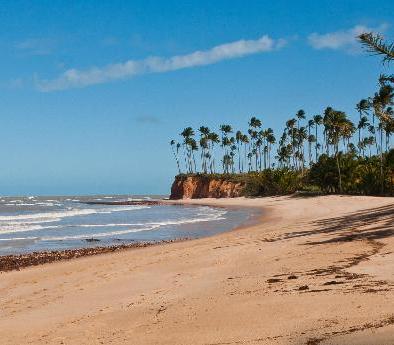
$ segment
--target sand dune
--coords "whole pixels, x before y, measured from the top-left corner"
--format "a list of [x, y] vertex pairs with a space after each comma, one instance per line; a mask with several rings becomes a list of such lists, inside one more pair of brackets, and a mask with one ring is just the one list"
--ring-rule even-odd
[[325, 196], [312, 198], [286, 197], [247, 199], [190, 200], [185, 202], [229, 207], [234, 206], [256, 207], [264, 209], [259, 223], [209, 238], [88, 257], [0, 274], [0, 344], [180, 344], [297, 344], [373, 345], [394, 344], [394, 198], [355, 197], [347, 196]]

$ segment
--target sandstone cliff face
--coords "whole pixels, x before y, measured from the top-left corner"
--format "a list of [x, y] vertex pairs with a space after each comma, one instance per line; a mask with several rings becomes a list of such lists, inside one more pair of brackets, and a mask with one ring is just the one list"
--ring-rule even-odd
[[171, 188], [171, 194], [170, 199], [185, 199], [208, 198], [227, 198], [238, 197], [242, 195], [244, 184], [220, 179], [212, 179], [208, 177], [200, 176], [177, 176]]

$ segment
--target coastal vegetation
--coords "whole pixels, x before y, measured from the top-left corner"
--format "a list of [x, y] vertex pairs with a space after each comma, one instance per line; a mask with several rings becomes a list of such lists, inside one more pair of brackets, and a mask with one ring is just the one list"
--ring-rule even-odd
[[[273, 128], [264, 128], [264, 123], [258, 116], [252, 116], [244, 129], [235, 129], [229, 124], [222, 124], [216, 131], [204, 126], [194, 129], [188, 126], [180, 133], [181, 141], [171, 140], [171, 146], [179, 174], [196, 175], [209, 179], [225, 178], [234, 181], [241, 182], [245, 185], [244, 194], [250, 196], [288, 194], [300, 190], [328, 193], [341, 193], [371, 195], [394, 195], [394, 151], [392, 147], [392, 136], [394, 132], [394, 75], [380, 75], [377, 90], [373, 95], [364, 98], [355, 104], [353, 115], [331, 106], [325, 107], [320, 114], [306, 114], [303, 109], [296, 111], [285, 123], [283, 129], [279, 134], [275, 134]], [[359, 36], [359, 40], [369, 53], [383, 55], [383, 63], [388, 64], [394, 60], [394, 44], [386, 43], [380, 35], [366, 33]]]

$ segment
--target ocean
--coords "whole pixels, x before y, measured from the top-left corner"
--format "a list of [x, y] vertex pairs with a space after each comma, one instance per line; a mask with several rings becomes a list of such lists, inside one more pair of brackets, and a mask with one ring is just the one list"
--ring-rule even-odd
[[109, 196], [41, 197], [30, 196], [26, 197], [0, 197], [0, 255], [18, 254], [39, 251], [71, 249], [87, 247], [112, 245], [146, 241], [153, 242], [167, 240], [204, 237], [231, 230], [247, 220], [250, 216], [250, 211], [242, 209], [226, 209], [204, 206], [160, 205], [114, 205], [88, 204], [84, 202], [109, 202], [154, 200], [153, 196], [107, 195]]

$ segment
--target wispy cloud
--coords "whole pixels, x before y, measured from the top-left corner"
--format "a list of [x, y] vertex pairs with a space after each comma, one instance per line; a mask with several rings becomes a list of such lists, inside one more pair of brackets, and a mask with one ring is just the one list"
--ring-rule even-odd
[[47, 55], [51, 53], [52, 53], [55, 43], [55, 41], [51, 39], [39, 38], [31, 38], [15, 43], [14, 47], [19, 51], [31, 55]]
[[271, 51], [283, 47], [286, 42], [281, 39], [275, 40], [266, 35], [254, 40], [241, 40], [216, 46], [208, 50], [198, 51], [188, 54], [175, 56], [167, 58], [159, 57], [151, 57], [141, 60], [129, 60], [123, 63], [111, 64], [104, 67], [96, 67], [86, 70], [71, 69], [67, 70], [55, 79], [45, 80], [37, 80], [37, 88], [41, 91], [47, 92], [52, 91], [84, 87], [132, 77], [138, 75], [150, 73], [160, 73], [213, 64], [225, 60], [239, 58], [249, 55]]
[[313, 48], [318, 49], [322, 49], [343, 50], [349, 53], [354, 53], [360, 51], [360, 45], [357, 41], [357, 36], [365, 32], [376, 32], [381, 33], [388, 29], [388, 24], [383, 24], [378, 27], [374, 28], [362, 25], [357, 25], [347, 30], [343, 30], [322, 34], [317, 33], [313, 33], [308, 36], [308, 42]]

